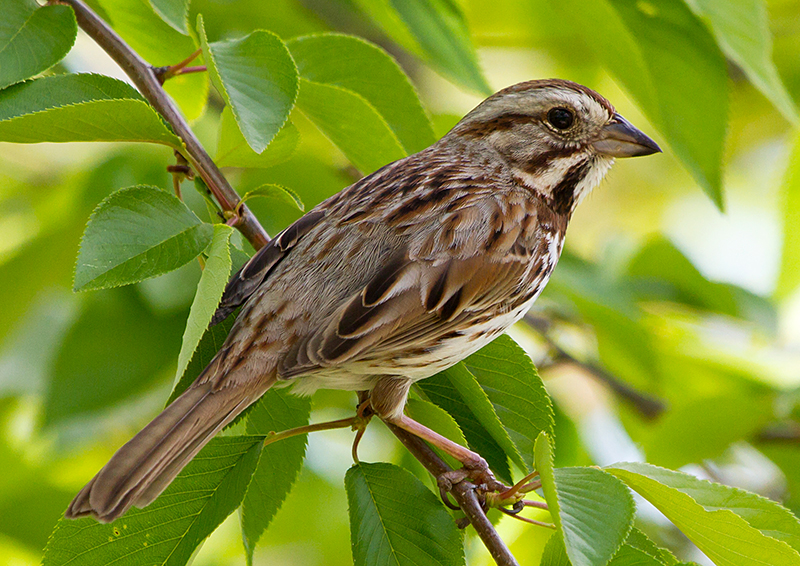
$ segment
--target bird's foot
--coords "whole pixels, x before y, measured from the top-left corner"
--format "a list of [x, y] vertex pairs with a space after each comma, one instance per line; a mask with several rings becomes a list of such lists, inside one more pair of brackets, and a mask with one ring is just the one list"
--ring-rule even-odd
[[359, 463], [357, 452], [358, 446], [369, 422], [374, 414], [369, 398], [365, 398], [360, 400], [357, 410], [356, 420], [352, 426], [352, 430], [356, 431], [356, 433], [351, 451], [354, 462]]
[[482, 457], [475, 455], [478, 457], [464, 462], [464, 467], [441, 474], [437, 478], [437, 483], [442, 491], [448, 492], [452, 490], [453, 486], [466, 480], [475, 485], [475, 489], [480, 493], [497, 492], [508, 490], [509, 488], [497, 480], [489, 467], [487, 462]]

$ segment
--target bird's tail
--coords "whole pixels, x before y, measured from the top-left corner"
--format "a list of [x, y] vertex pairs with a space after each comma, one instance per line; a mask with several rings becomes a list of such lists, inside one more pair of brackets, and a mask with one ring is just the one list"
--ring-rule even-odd
[[215, 390], [211, 382], [196, 383], [190, 387], [132, 439], [120, 449], [100, 471], [75, 497], [65, 514], [68, 519], [90, 515], [102, 522], [111, 522], [125, 513], [131, 506], [144, 507], [155, 499], [210, 439], [264, 392], [247, 391], [242, 387], [227, 387]]

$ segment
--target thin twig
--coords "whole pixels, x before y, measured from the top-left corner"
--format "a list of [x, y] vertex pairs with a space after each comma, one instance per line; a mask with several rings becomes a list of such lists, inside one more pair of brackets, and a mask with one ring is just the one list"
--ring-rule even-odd
[[[190, 63], [202, 53], [202, 49], [198, 49], [184, 60], [175, 65], [159, 67], [154, 67], [153, 71], [159, 83], [163, 85], [167, 80], [181, 73], [187, 66]], [[202, 70], [206, 70], [205, 66], [203, 66]]]
[[556, 354], [556, 362], [563, 361], [579, 367], [608, 386], [618, 396], [629, 403], [647, 419], [655, 419], [663, 413], [667, 407], [665, 402], [655, 397], [639, 391], [609, 373], [599, 366], [579, 360], [568, 353], [550, 336], [547, 327], [547, 321], [529, 314], [524, 319], [545, 341]]
[[522, 500], [525, 506], [530, 507], [532, 507], [545, 510], [549, 510], [549, 508], [547, 504], [543, 502], [531, 500]]
[[176, 71], [172, 76], [175, 76], [193, 73], [203, 72], [207, 71], [207, 66], [203, 65], [198, 66], [192, 66], [183, 68]]
[[498, 508], [501, 512], [515, 519], [534, 525], [551, 529], [556, 529], [556, 526], [553, 524], [535, 520], [525, 517], [516, 514], [508, 510], [503, 508]]
[[789, 421], [767, 427], [757, 434], [756, 441], [764, 443], [777, 443], [796, 444], [800, 443], [800, 423], [793, 421]]
[[[451, 493], [469, 521], [473, 526], [492, 556], [498, 566], [520, 566], [487, 517], [479, 502], [474, 489], [474, 485], [467, 481], [463, 481], [453, 486]], [[389, 423], [385, 423], [395, 435], [414, 456], [433, 475], [437, 477], [452, 470], [426, 443], [417, 437]]]
[[[50, 3], [66, 4], [72, 7], [79, 25], [100, 47], [104, 49], [129, 77], [142, 94], [182, 140], [186, 147], [185, 156], [208, 186], [222, 209], [226, 211], [235, 211], [240, 200], [239, 196], [204, 149], [184, 118], [160, 83], [153, 67], [143, 59], [115, 32], [81, 0], [50, 0]], [[269, 236], [252, 213], [244, 206], [240, 206], [238, 212], [239, 221], [236, 226], [253, 246], [257, 250], [270, 241]]]

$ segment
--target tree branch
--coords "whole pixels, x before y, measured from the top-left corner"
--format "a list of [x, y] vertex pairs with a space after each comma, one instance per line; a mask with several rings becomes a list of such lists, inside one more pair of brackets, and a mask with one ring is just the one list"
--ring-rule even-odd
[[660, 399], [641, 392], [627, 384], [598, 366], [577, 359], [560, 347], [550, 335], [547, 329], [547, 321], [529, 314], [524, 319], [529, 326], [539, 333], [547, 344], [556, 354], [556, 361], [565, 361], [577, 366], [604, 383], [618, 396], [629, 403], [647, 419], [654, 419], [661, 415], [667, 408], [666, 403]]
[[756, 441], [763, 443], [771, 443], [800, 444], [800, 422], [790, 420], [785, 422], [772, 425], [767, 427], [756, 435]]
[[[173, 101], [165, 91], [159, 81], [154, 68], [142, 58], [113, 30], [101, 19], [81, 0], [49, 0], [54, 4], [64, 4], [72, 7], [79, 25], [97, 44], [105, 50], [130, 78], [141, 93], [172, 128], [185, 144], [185, 157], [210, 189], [223, 211], [236, 213], [240, 198], [219, 169], [204, 149]], [[257, 250], [270, 241], [269, 236], [249, 209], [243, 205], [238, 208], [239, 219], [235, 225]]]
[[[498, 566], [520, 566], [485, 514], [475, 492], [473, 484], [466, 480], [454, 485], [450, 492], [480, 537]], [[387, 426], [412, 454], [430, 473], [436, 477], [452, 470], [424, 441], [400, 428], [386, 422]]]

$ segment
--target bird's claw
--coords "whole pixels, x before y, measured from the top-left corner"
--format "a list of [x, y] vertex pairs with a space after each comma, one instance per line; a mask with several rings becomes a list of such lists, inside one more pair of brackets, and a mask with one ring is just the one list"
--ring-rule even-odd
[[467, 480], [474, 484], [476, 490], [480, 495], [490, 492], [500, 492], [510, 489], [506, 486], [497, 480], [485, 461], [483, 459], [474, 463], [470, 463], [459, 469], [446, 472], [437, 477], [437, 483], [442, 494], [449, 493], [453, 488], [453, 486]]

